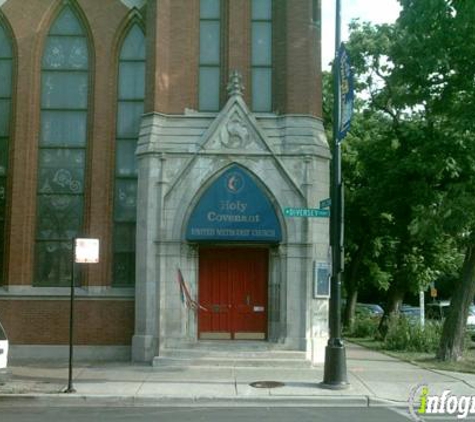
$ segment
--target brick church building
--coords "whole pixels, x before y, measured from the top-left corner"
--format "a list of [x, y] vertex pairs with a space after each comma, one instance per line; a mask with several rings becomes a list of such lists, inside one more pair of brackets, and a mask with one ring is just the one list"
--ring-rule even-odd
[[234, 342], [251, 349], [264, 342], [269, 349], [303, 351], [311, 362], [322, 362], [328, 335], [328, 295], [317, 288], [328, 267], [328, 218], [299, 218], [284, 212], [289, 208], [315, 208], [328, 196], [330, 154], [322, 123], [320, 45], [320, 0], [0, 0], [0, 320], [8, 333], [14, 357], [63, 357], [67, 356], [72, 238], [89, 236], [100, 240], [100, 263], [76, 266], [75, 342], [79, 359], [124, 359], [148, 363], [168, 349], [192, 347], [200, 342], [217, 346]]

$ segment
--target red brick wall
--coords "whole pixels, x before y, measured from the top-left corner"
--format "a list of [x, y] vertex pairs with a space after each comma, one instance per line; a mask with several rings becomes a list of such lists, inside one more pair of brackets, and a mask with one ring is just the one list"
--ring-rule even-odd
[[[9, 223], [7, 228], [6, 261], [6, 285], [31, 285], [33, 280], [36, 207], [38, 134], [40, 127], [40, 93], [41, 59], [46, 36], [63, 0], [11, 0], [2, 5], [2, 12], [12, 29], [16, 56], [14, 80], [14, 95], [10, 158], [8, 202]], [[120, 41], [133, 13], [118, 0], [77, 0], [91, 43], [91, 70], [88, 159], [85, 216], [85, 233], [101, 239], [101, 263], [87, 267], [84, 283], [91, 286], [108, 286], [111, 282], [111, 255], [115, 129], [117, 94], [117, 57]], [[186, 108], [198, 108], [199, 0], [148, 0], [147, 31], [148, 50], [146, 111], [157, 111], [169, 114], [182, 114]], [[312, 0], [275, 0], [274, 28], [274, 91], [276, 110], [280, 113], [294, 113], [321, 116], [319, 26], [311, 24]], [[65, 344], [67, 340], [68, 302], [64, 300], [46, 300], [38, 297], [38, 300], [0, 300], [0, 317], [10, 333], [13, 344]], [[78, 300], [78, 342], [92, 344], [129, 344], [133, 329], [133, 301], [107, 300]], [[236, 68], [243, 72], [246, 101], [250, 99], [250, 0], [233, 0], [228, 2], [223, 21], [224, 33], [229, 36], [223, 47], [224, 76]]]
[[[185, 108], [197, 109], [198, 64], [199, 50], [199, 0], [154, 0], [149, 3], [150, 8], [147, 14], [148, 36], [148, 47], [147, 84], [152, 89], [147, 89], [146, 110], [174, 114], [182, 114]], [[312, 21], [314, 0], [274, 0], [274, 86], [275, 110], [280, 114], [301, 114], [321, 117], [320, 25]], [[245, 98], [248, 104], [251, 96], [250, 85], [251, 28], [250, 19], [250, 0], [233, 0], [225, 3], [226, 7], [222, 19], [222, 26], [225, 37], [222, 47], [223, 57], [223, 85], [222, 90], [225, 98], [225, 87], [230, 71], [237, 69], [241, 71], [246, 89]]]
[[[46, 35], [62, 4], [61, 0], [9, 1], [1, 8], [15, 35], [17, 57], [13, 114], [16, 118], [12, 126], [12, 142], [10, 170], [9, 211], [11, 216], [6, 245], [7, 285], [30, 285], [33, 277], [36, 216], [37, 152], [40, 117], [40, 64]], [[85, 283], [89, 285], [109, 285], [111, 276], [111, 260], [112, 220], [117, 70], [117, 58], [119, 43], [131, 17], [131, 11], [118, 0], [77, 0], [81, 13], [87, 26], [91, 44], [91, 70], [88, 161], [85, 216], [85, 233], [101, 239], [101, 263], [88, 268]], [[147, 22], [148, 52], [146, 110], [172, 114], [184, 112], [185, 108], [197, 108], [199, 37], [199, 0], [153, 0], [148, 2]], [[311, 25], [312, 0], [275, 0], [274, 91], [276, 110], [280, 113], [294, 113], [321, 116], [321, 102], [319, 52], [319, 32], [316, 25]], [[223, 20], [223, 32], [229, 36], [223, 46], [224, 80], [231, 69], [238, 69], [243, 73], [246, 101], [250, 99], [250, 0], [234, 0], [228, 3]]]
[[[17, 345], [27, 344], [56, 345], [64, 345], [69, 343], [69, 326], [70, 304], [69, 299], [55, 300], [36, 299], [38, 300], [0, 300], [0, 318], [11, 343]], [[76, 299], [75, 304], [75, 345], [130, 345], [134, 329], [134, 300], [88, 300]]]
[[[12, 147], [10, 153], [10, 185], [9, 200], [10, 220], [6, 259], [8, 270], [6, 284], [17, 285], [28, 285], [32, 283], [34, 263], [34, 245], [36, 221], [37, 157], [38, 138], [40, 123], [41, 60], [45, 40], [52, 21], [56, 18], [62, 4], [62, 0], [43, 0], [39, 1], [9, 1], [1, 8], [14, 33], [17, 54], [13, 114], [16, 118], [12, 127]], [[90, 67], [91, 75], [89, 111], [88, 178], [86, 182], [85, 233], [101, 239], [101, 263], [88, 269], [88, 275], [85, 279], [86, 285], [102, 285], [110, 283], [111, 231], [111, 221], [113, 189], [116, 99], [117, 69], [117, 54], [121, 34], [127, 25], [130, 10], [117, 0], [77, 0], [89, 36], [91, 53]]]
[[274, 53], [275, 65], [274, 76], [275, 80], [274, 89], [277, 111], [282, 114], [302, 114], [322, 117], [321, 102], [322, 97], [321, 84], [321, 56], [320, 41], [321, 37], [319, 22], [313, 22], [313, 0], [275, 0], [274, 19], [276, 27], [274, 33]]
[[229, 73], [236, 69], [242, 74], [244, 87], [244, 98], [247, 104], [251, 104], [251, 93], [250, 89], [251, 85], [251, 16], [250, 2], [247, 0], [237, 0], [228, 3], [229, 7], [226, 25], [228, 36], [227, 40], [225, 61], [227, 70], [226, 80], [228, 79]]

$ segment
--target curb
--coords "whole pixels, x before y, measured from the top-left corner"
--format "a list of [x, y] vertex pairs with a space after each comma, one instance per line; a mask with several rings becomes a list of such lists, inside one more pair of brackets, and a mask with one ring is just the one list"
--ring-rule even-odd
[[387, 399], [377, 397], [373, 396], [368, 396], [368, 407], [374, 408], [376, 407], [397, 408], [403, 408], [408, 409], [409, 403], [408, 401], [398, 401]]
[[203, 397], [197, 396], [188, 398], [176, 396], [146, 396], [90, 395], [72, 395], [64, 394], [6, 394], [0, 395], [0, 408], [13, 407], [259, 407], [263, 406], [270, 407], [332, 407], [336, 406], [345, 407], [407, 407], [407, 403], [395, 402], [368, 396], [303, 396], [297, 397], [293, 396], [281, 397]]
[[60, 394], [52, 395], [8, 395], [0, 396], [0, 408], [11, 407], [259, 407], [263, 406], [272, 407], [332, 407], [336, 405], [348, 407], [368, 407], [369, 401], [367, 397], [279, 397], [263, 397], [259, 398], [239, 397], [192, 397], [188, 398], [172, 396], [89, 396], [85, 395], [75, 396]]

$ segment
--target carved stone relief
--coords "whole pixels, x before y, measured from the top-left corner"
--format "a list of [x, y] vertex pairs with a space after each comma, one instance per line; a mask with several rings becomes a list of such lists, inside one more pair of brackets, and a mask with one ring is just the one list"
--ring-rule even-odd
[[250, 141], [250, 133], [248, 127], [244, 123], [241, 117], [238, 113], [235, 113], [229, 120], [225, 126], [225, 129], [221, 131], [220, 136], [220, 141], [222, 146], [229, 149], [241, 149], [245, 148], [249, 145]]

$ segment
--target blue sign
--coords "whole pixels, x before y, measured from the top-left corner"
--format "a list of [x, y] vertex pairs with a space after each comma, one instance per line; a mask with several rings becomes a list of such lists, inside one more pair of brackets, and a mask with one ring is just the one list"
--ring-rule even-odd
[[323, 297], [330, 297], [330, 267], [328, 263], [320, 262], [314, 262], [314, 298]]
[[353, 76], [349, 57], [343, 43], [342, 43], [338, 51], [338, 68], [340, 84], [340, 93], [341, 97], [340, 106], [340, 121], [338, 137], [339, 142], [343, 140], [350, 128], [351, 119], [353, 112], [354, 95]]
[[239, 166], [234, 165], [222, 174], [204, 193], [195, 207], [188, 222], [186, 233], [186, 239], [190, 241], [245, 241], [275, 243], [280, 242], [282, 237], [280, 224], [276, 213], [268, 197], [256, 183], [252, 176]]

